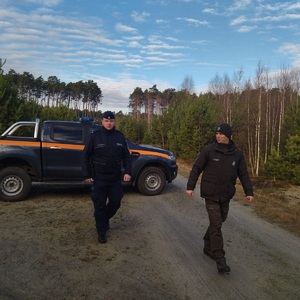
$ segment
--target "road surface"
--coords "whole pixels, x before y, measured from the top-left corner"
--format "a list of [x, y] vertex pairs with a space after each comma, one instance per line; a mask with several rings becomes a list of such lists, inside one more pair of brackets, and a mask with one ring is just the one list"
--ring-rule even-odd
[[227, 260], [232, 272], [228, 275], [218, 275], [215, 262], [203, 254], [203, 238], [208, 222], [203, 200], [200, 199], [198, 186], [194, 197], [190, 198], [185, 194], [186, 178], [180, 175], [172, 184], [168, 184], [162, 195], [151, 197], [143, 196], [131, 188], [126, 188], [121, 208], [112, 220], [107, 244], [98, 244], [93, 217], [93, 210], [88, 188], [35, 187], [27, 200], [14, 203], [0, 202], [1, 239], [0, 244], [0, 300], [65, 299], [143, 300], [152, 299], [158, 300], [172, 299], [186, 300], [217, 299], [262, 299], [300, 299], [300, 239], [254, 215], [250, 205], [243, 205], [235, 201], [231, 202], [229, 216], [223, 227], [224, 238]]

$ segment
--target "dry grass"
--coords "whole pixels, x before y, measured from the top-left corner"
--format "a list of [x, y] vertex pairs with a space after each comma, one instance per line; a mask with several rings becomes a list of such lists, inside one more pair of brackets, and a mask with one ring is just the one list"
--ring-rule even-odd
[[[262, 178], [254, 178], [253, 183], [255, 196], [254, 197], [254, 201], [250, 204], [245, 201], [244, 194], [241, 185], [237, 183], [237, 192], [233, 201], [237, 201], [245, 205], [251, 205], [255, 213], [260, 217], [271, 223], [275, 224], [299, 237], [300, 237], [300, 186], [293, 186], [285, 183], [266, 180]], [[191, 164], [187, 164], [181, 161], [178, 162], [179, 173], [187, 177], [191, 168]]]
[[[253, 180], [255, 196], [254, 201], [251, 205], [257, 215], [266, 220], [283, 228], [300, 237], [300, 186], [293, 186], [280, 182], [275, 182], [257, 178]], [[240, 186], [241, 194], [243, 189]]]

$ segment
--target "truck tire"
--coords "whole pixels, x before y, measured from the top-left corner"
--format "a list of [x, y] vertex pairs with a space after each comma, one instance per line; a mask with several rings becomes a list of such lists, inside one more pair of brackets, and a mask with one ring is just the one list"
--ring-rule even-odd
[[137, 183], [138, 190], [144, 195], [151, 196], [160, 194], [164, 188], [166, 184], [166, 178], [165, 174], [160, 168], [156, 167], [145, 167], [147, 168], [143, 169], [139, 175]]
[[16, 167], [8, 167], [0, 170], [0, 199], [6, 201], [12, 201], [10, 202], [16, 201], [23, 200], [29, 193], [31, 189], [31, 179], [29, 175], [23, 169]]

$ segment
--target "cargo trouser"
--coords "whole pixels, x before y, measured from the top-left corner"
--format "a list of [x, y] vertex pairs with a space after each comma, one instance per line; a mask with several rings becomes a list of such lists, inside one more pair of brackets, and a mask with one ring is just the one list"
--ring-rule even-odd
[[102, 233], [106, 233], [109, 225], [109, 219], [115, 215], [121, 204], [121, 200], [123, 196], [123, 191], [122, 187], [121, 180], [111, 182], [102, 180], [95, 178], [92, 189], [91, 196], [94, 206], [94, 215], [98, 236]]
[[218, 265], [222, 266], [222, 265], [226, 264], [225, 253], [224, 249], [223, 238], [221, 228], [222, 228], [222, 224], [226, 219], [228, 214], [229, 208], [229, 201], [223, 202], [222, 203], [207, 199], [205, 199], [206, 205], [206, 209], [208, 214], [209, 220], [209, 225], [203, 239], [204, 241], [204, 250], [211, 253]]

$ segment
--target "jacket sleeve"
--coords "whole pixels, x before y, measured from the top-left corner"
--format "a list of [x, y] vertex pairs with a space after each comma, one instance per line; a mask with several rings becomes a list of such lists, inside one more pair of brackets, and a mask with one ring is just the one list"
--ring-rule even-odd
[[123, 165], [125, 170], [125, 174], [127, 174], [131, 176], [131, 157], [126, 140], [124, 137], [123, 150]]
[[204, 147], [198, 155], [191, 169], [187, 184], [187, 190], [194, 190], [197, 182], [200, 175], [204, 169], [207, 162], [208, 156], [208, 146]]
[[241, 150], [241, 159], [238, 171], [238, 176], [241, 182], [244, 192], [246, 196], [252, 196], [254, 195], [252, 183], [248, 172], [247, 165], [243, 152]]
[[83, 177], [84, 179], [91, 178], [93, 177], [92, 166], [91, 160], [94, 148], [93, 144], [93, 140], [92, 135], [93, 135], [92, 133], [89, 139], [84, 148], [82, 155], [82, 171]]

